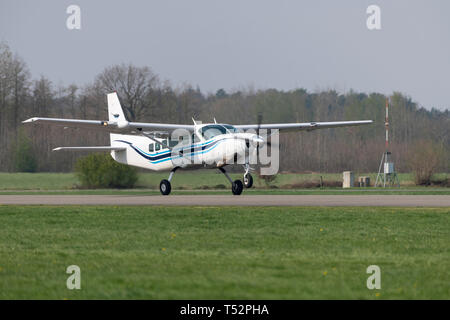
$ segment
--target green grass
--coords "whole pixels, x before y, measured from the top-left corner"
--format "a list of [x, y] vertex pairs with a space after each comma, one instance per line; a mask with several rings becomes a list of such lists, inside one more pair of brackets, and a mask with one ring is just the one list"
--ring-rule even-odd
[[[0, 206], [0, 299], [79, 299], [84, 298], [169, 299], [450, 299], [450, 208], [276, 208], [154, 207]], [[81, 290], [66, 290], [66, 267], [73, 264], [81, 266]], [[368, 290], [366, 268], [373, 264], [380, 266], [382, 290]]]
[[[79, 183], [74, 173], [0, 173], [0, 190], [53, 190], [72, 189]], [[201, 170], [197, 171], [180, 171], [176, 173], [172, 181], [174, 188], [183, 189], [198, 189], [208, 187], [212, 188], [222, 185], [226, 188], [229, 183], [221, 172], [210, 170]], [[319, 181], [321, 174], [279, 174], [273, 185], [278, 186], [293, 184], [306, 181]], [[151, 172], [147, 173], [139, 173], [138, 187], [150, 189], [158, 189], [160, 181], [169, 177], [167, 172]], [[338, 181], [342, 180], [342, 174], [322, 174], [324, 180]], [[253, 174], [255, 187], [263, 188], [267, 187], [263, 180], [259, 178], [256, 174]], [[410, 174], [401, 174], [400, 176], [405, 181], [411, 181]], [[231, 174], [234, 180], [242, 178], [242, 174]], [[371, 178], [374, 182], [375, 177]]]
[[0, 173], [0, 190], [60, 190], [73, 188], [78, 182], [74, 174], [70, 173]]
[[[74, 173], [0, 173], [0, 192], [31, 190], [35, 191], [66, 190], [68, 191], [75, 190], [79, 183]], [[222, 189], [228, 193], [229, 183], [221, 172], [210, 170], [200, 170], [198, 171], [178, 171], [174, 176], [172, 183], [173, 190], [199, 190]], [[307, 181], [318, 183], [321, 175], [324, 181], [342, 181], [342, 174], [291, 174], [286, 173], [277, 175], [276, 181], [270, 184], [277, 188], [287, 190], [292, 190], [292, 185], [298, 184]], [[168, 173], [164, 172], [148, 172], [139, 174], [139, 179], [136, 191], [140, 189], [147, 189], [158, 190], [160, 181], [168, 178]], [[414, 191], [416, 188], [412, 186], [412, 174], [399, 174], [400, 180], [402, 184], [402, 188], [406, 187]], [[266, 183], [255, 174], [253, 174], [254, 180], [254, 185], [256, 189], [267, 189]], [[241, 179], [243, 174], [231, 174], [233, 179]], [[360, 175], [370, 175], [372, 183], [375, 182], [376, 174], [360, 174]], [[437, 178], [444, 178], [449, 174], [444, 173], [436, 175]], [[318, 191], [318, 188], [312, 188], [308, 190]], [[439, 188], [425, 188], [429, 190], [436, 190]], [[294, 189], [301, 189], [297, 187]]]

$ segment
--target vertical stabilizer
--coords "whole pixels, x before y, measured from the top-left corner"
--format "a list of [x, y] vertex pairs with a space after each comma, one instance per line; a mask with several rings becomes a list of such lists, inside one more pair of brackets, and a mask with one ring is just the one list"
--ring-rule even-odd
[[110, 122], [111, 121], [121, 122], [126, 121], [126, 119], [123, 111], [119, 101], [118, 96], [116, 92], [115, 92], [107, 94], [108, 112]]
[[[113, 92], [108, 94], [107, 95], [109, 121], [117, 122], [117, 128], [126, 127], [128, 123], [126, 119], [122, 108], [119, 101], [117, 93]], [[113, 141], [121, 135], [110, 133], [110, 142], [112, 146], [115, 145]], [[120, 162], [115, 155], [117, 154], [114, 150], [110, 153], [115, 160]]]

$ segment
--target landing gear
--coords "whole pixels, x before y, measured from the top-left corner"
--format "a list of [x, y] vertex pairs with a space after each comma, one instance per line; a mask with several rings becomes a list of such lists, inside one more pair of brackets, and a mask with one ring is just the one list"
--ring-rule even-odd
[[162, 195], [169, 195], [171, 191], [171, 184], [170, 182], [173, 176], [173, 175], [178, 168], [179, 167], [175, 167], [175, 168], [171, 170], [168, 180], [164, 179], [160, 182], [160, 191]]
[[[227, 178], [231, 184], [231, 190], [233, 195], [239, 195], [242, 193], [244, 186], [248, 188], [252, 187], [253, 183], [253, 179], [251, 175], [247, 169], [244, 175], [244, 183], [240, 180], [233, 181], [227, 173], [224, 168], [218, 168]], [[168, 179], [163, 179], [160, 183], [160, 191], [162, 195], [169, 195], [171, 191], [171, 184], [170, 182], [174, 174], [178, 167], [176, 167], [171, 171]]]
[[253, 179], [250, 173], [246, 173], [245, 175], [244, 173], [243, 183], [244, 181], [244, 186], [247, 188], [251, 188], [253, 185]]
[[247, 188], [251, 188], [253, 185], [253, 179], [250, 173], [248, 172], [253, 169], [251, 169], [249, 163], [247, 162], [244, 166], [245, 171], [243, 179], [244, 185]]
[[233, 195], [240, 195], [242, 193], [243, 189], [243, 183], [239, 180], [235, 180], [232, 184], [232, 191]]
[[163, 179], [160, 184], [160, 191], [162, 195], [169, 195], [171, 191], [171, 184], [169, 180]]
[[227, 178], [230, 182], [232, 187], [232, 191], [233, 195], [239, 195], [242, 193], [243, 189], [243, 185], [241, 181], [239, 180], [232, 181], [232, 180], [225, 170], [224, 168], [220, 167], [219, 169]]

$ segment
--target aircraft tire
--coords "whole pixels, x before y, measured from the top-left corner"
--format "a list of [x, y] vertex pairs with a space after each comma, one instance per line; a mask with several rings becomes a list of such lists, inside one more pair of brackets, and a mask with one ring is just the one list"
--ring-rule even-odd
[[243, 183], [239, 180], [235, 180], [232, 185], [232, 191], [233, 195], [240, 195], [242, 193], [243, 189]]
[[253, 185], [253, 179], [250, 173], [246, 174], [248, 175], [244, 175], [244, 180], [243, 178], [244, 186], [247, 188], [251, 188]]
[[169, 181], [165, 179], [163, 179], [160, 184], [160, 191], [162, 195], [169, 195], [171, 191], [171, 185]]

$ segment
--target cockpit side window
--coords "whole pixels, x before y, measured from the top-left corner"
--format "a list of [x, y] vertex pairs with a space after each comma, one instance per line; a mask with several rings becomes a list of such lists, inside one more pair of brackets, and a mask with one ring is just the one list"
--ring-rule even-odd
[[237, 133], [239, 132], [234, 126], [225, 124], [222, 126], [224, 127], [231, 133]]

